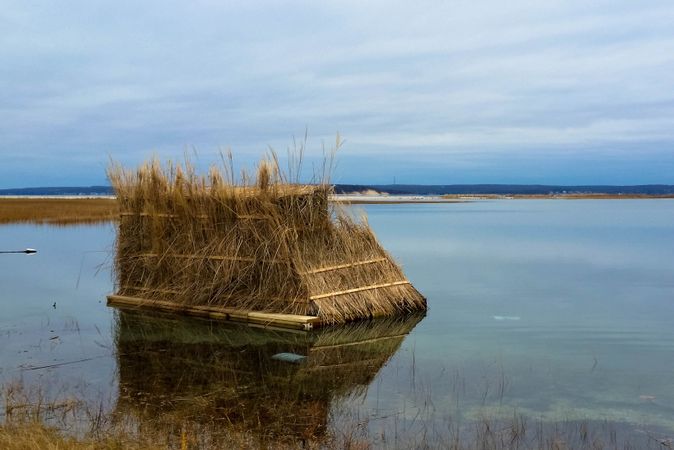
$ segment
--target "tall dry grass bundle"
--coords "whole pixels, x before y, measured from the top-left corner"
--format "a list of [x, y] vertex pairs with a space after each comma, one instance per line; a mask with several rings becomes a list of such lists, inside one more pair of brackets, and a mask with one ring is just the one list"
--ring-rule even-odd
[[326, 324], [425, 309], [426, 301], [404, 276], [401, 270], [381, 246], [365, 220], [357, 220], [328, 202], [332, 189], [325, 175], [314, 184], [300, 184], [290, 168], [286, 174], [281, 170], [278, 158], [273, 154], [260, 162], [255, 178], [245, 173], [236, 182], [232, 162], [223, 169], [212, 167], [207, 175], [198, 175], [191, 164], [162, 166], [155, 158], [133, 171], [114, 164], [107, 172], [117, 195], [121, 212], [116, 261], [119, 295], [174, 302], [178, 305], [224, 307], [252, 311], [317, 316]]

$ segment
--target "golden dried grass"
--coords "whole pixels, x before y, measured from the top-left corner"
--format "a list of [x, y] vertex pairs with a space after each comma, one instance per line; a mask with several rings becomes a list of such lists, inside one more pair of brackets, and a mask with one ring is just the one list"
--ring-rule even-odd
[[[398, 266], [380, 245], [365, 219], [357, 220], [338, 207], [329, 204], [331, 160], [323, 164], [323, 171], [313, 184], [298, 184], [300, 168], [281, 170], [278, 157], [273, 152], [261, 161], [255, 178], [245, 172], [236, 180], [230, 156], [223, 168], [211, 167], [207, 175], [199, 175], [189, 163], [161, 165], [155, 158], [132, 171], [115, 164], [107, 171], [120, 203], [121, 217], [117, 246], [116, 269], [120, 295], [166, 300], [182, 305], [207, 305], [258, 311], [320, 316], [327, 324], [425, 309], [425, 299], [411, 286]], [[294, 164], [301, 167], [301, 154]]]
[[0, 425], [0, 447], [4, 450], [118, 450], [126, 449], [131, 450], [157, 450], [166, 448], [166, 446], [159, 445], [150, 438], [144, 439], [131, 438], [121, 433], [104, 437], [86, 438], [77, 438], [65, 435], [58, 429], [49, 427], [40, 422], [31, 422], [15, 425]]
[[19, 223], [30, 223], [63, 225], [83, 223], [99, 223], [118, 219], [118, 206], [116, 200], [111, 198], [86, 198], [82, 199], [64, 198], [0, 198], [0, 224]]

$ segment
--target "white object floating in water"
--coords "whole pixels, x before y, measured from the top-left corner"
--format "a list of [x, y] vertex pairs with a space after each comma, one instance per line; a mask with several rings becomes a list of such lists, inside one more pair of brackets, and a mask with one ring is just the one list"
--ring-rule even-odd
[[494, 315], [493, 318], [494, 320], [505, 321], [505, 320], [516, 321], [520, 320], [520, 316], [500, 316]]
[[292, 353], [279, 353], [272, 356], [271, 358], [280, 361], [287, 362], [295, 364], [299, 364], [303, 362], [306, 358], [306, 356]]

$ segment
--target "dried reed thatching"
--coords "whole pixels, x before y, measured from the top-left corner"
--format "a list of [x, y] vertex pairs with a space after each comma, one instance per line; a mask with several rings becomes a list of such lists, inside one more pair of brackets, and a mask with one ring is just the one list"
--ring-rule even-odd
[[162, 166], [155, 158], [134, 171], [113, 164], [108, 174], [117, 195], [121, 211], [116, 260], [119, 295], [166, 301], [183, 306], [203, 306], [320, 317], [322, 323], [337, 323], [376, 316], [391, 315], [426, 309], [426, 301], [407, 280], [399, 267], [381, 246], [365, 220], [357, 220], [328, 202], [331, 189], [326, 176], [314, 184], [299, 184], [290, 172], [284, 174], [274, 153], [260, 162], [255, 179], [245, 174], [236, 183], [232, 164], [225, 164], [224, 170], [213, 167], [206, 176], [198, 175], [190, 164]]

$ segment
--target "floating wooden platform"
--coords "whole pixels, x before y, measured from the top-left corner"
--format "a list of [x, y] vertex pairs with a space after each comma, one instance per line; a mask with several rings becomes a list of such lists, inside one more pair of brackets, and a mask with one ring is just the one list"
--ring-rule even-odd
[[237, 310], [238, 309], [207, 306], [185, 305], [177, 305], [172, 302], [117, 295], [108, 295], [107, 300], [108, 305], [128, 309], [141, 309], [170, 312], [177, 312], [187, 315], [206, 318], [251, 324], [268, 327], [276, 327], [289, 329], [310, 330], [323, 325], [318, 317], [288, 314], [282, 314]]

